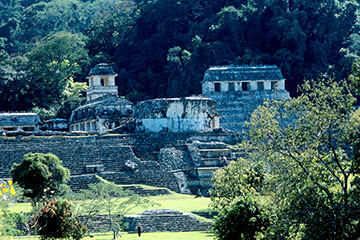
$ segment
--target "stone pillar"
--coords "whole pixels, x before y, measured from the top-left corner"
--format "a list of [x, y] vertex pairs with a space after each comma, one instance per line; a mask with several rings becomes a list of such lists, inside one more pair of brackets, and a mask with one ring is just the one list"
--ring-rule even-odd
[[89, 131], [87, 132], [93, 132], [94, 131], [92, 127], [92, 122], [89, 122]]
[[214, 83], [212, 82], [206, 81], [208, 82], [204, 82], [202, 85], [202, 93], [205, 94], [209, 93], [214, 92]]
[[242, 91], [241, 83], [239, 82], [235, 82], [235, 91]]
[[93, 76], [93, 82], [94, 86], [101, 86], [100, 76]]
[[228, 90], [228, 82], [221, 82], [221, 87], [220, 88], [221, 92], [227, 92]]
[[109, 85], [110, 86], [115, 86], [115, 77], [114, 76], [110, 76], [108, 77]]
[[257, 90], [257, 82], [255, 81], [250, 81], [250, 89], [248, 89], [252, 91]]
[[279, 80], [278, 83], [278, 89], [281, 90], [285, 90], [285, 80]]
[[271, 90], [271, 81], [265, 81], [264, 84], [264, 90]]

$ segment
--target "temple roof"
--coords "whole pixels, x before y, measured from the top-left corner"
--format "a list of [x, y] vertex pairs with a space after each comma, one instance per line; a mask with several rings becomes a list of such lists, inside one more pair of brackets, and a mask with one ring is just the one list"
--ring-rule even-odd
[[273, 65], [260, 65], [256, 66], [217, 66], [211, 67], [205, 72], [204, 77], [202, 82], [209, 81], [245, 81], [268, 80], [283, 80], [284, 78], [280, 70], [277, 66]]
[[113, 68], [110, 64], [104, 63], [99, 63], [93, 68], [92, 68], [87, 76], [87, 78], [88, 78], [95, 75], [105, 76], [109, 75], [113, 75], [117, 76], [117, 75], [113, 69]]
[[73, 123], [85, 121], [95, 119], [99, 117], [100, 118], [114, 119], [132, 115], [133, 109], [133, 103], [125, 99], [110, 95], [106, 95], [105, 97], [98, 98], [90, 102], [88, 102], [84, 105], [77, 108], [72, 112], [69, 123]]

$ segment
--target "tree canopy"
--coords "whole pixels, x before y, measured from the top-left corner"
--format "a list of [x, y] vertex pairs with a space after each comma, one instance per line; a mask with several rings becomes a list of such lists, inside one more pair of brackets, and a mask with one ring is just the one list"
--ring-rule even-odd
[[29, 153], [24, 155], [23, 160], [19, 163], [14, 163], [10, 172], [13, 178], [13, 181], [19, 184], [20, 187], [24, 188], [24, 196], [30, 198], [34, 204], [44, 197], [44, 196], [49, 197], [49, 195], [54, 195], [58, 192], [62, 185], [66, 183], [70, 178], [70, 171], [62, 166], [62, 162], [55, 155], [50, 153], [46, 154], [40, 153]]
[[307, 81], [301, 86], [302, 94], [297, 98], [280, 101], [269, 101], [255, 111], [248, 125], [248, 139], [241, 144], [241, 149], [245, 150], [248, 163], [246, 167], [241, 168], [239, 163], [230, 164], [224, 171], [231, 174], [226, 175], [221, 172], [216, 175], [213, 193], [213, 201], [216, 206], [222, 206], [225, 202], [234, 202], [237, 198], [246, 196], [263, 206], [270, 206], [274, 215], [272, 224], [263, 232], [269, 239], [357, 239], [360, 233], [358, 227], [360, 206], [358, 201], [359, 197], [359, 156], [360, 112], [353, 107], [355, 100], [351, 92], [351, 87], [345, 82], [336, 82], [328, 79], [311, 82]]

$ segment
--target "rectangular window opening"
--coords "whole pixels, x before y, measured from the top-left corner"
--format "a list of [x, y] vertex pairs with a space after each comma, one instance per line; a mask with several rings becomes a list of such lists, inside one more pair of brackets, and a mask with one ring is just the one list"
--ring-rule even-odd
[[276, 90], [278, 88], [277, 83], [276, 81], [272, 81], [271, 84], [271, 90]]
[[242, 91], [249, 91], [250, 89], [250, 83], [248, 82], [242, 82]]
[[214, 86], [215, 92], [220, 92], [221, 91], [221, 87], [220, 83], [214, 83]]

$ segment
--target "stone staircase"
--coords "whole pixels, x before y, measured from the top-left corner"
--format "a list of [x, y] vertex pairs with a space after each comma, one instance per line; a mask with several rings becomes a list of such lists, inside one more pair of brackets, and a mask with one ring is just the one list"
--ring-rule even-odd
[[227, 165], [231, 161], [236, 160], [236, 156], [226, 143], [218, 142], [205, 142], [195, 141], [194, 144], [196, 148], [197, 153], [191, 155], [198, 155], [199, 160], [200, 159], [194, 167], [192, 171], [189, 175], [196, 176], [189, 179], [189, 186], [193, 193], [196, 193], [200, 188], [202, 195], [207, 195], [207, 190], [211, 188], [211, 179], [213, 176], [215, 171]]
[[128, 227], [127, 231], [136, 231], [136, 226], [141, 223], [142, 232], [176, 232], [199, 231], [203, 231], [210, 230], [212, 226], [212, 222], [199, 222], [193, 213], [184, 213], [179, 211], [167, 209], [155, 209], [151, 210], [147, 210], [144, 212], [137, 215], [127, 216], [124, 221], [128, 223]]

